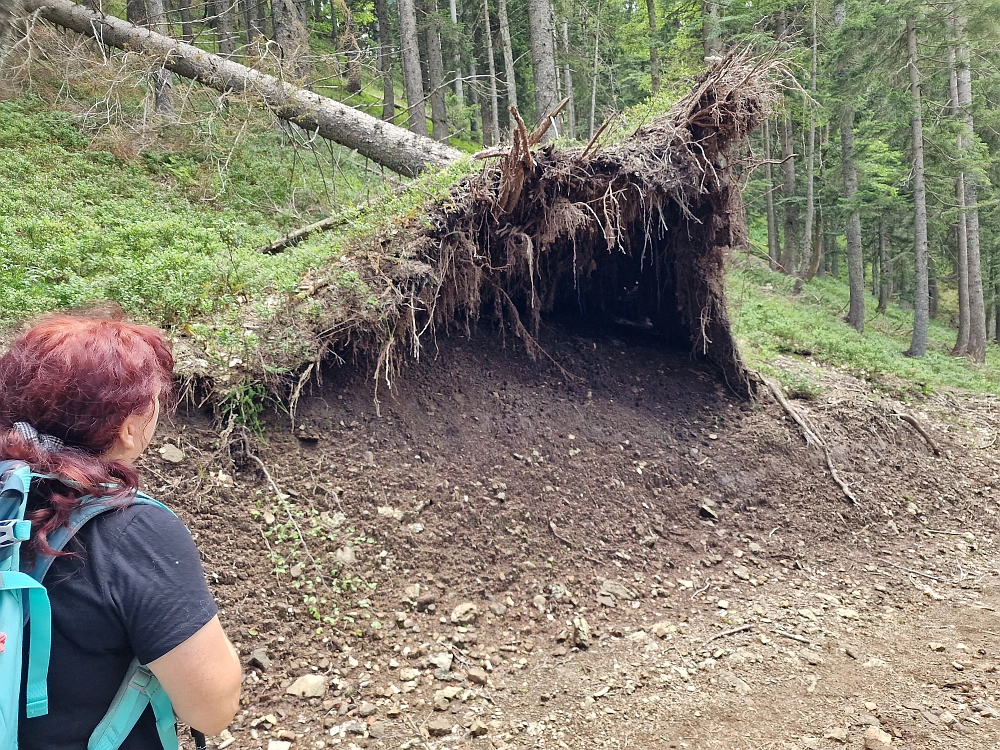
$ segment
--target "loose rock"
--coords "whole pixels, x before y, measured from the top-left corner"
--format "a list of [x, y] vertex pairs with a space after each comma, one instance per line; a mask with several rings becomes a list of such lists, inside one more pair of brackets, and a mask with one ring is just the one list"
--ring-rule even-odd
[[298, 678], [287, 688], [286, 693], [292, 695], [304, 698], [321, 697], [326, 693], [327, 687], [327, 681], [325, 677], [321, 675], [307, 674]]
[[477, 606], [469, 601], [458, 605], [451, 613], [451, 623], [467, 625], [474, 623], [478, 616], [479, 612]]
[[435, 737], [442, 737], [451, 734], [453, 725], [450, 719], [444, 718], [433, 719], [425, 725], [430, 736]]

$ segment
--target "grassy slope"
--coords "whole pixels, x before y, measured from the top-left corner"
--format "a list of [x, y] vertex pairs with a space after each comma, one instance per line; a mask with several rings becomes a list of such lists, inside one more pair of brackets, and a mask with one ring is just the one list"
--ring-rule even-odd
[[[131, 313], [163, 325], [174, 325], [217, 314], [268, 291], [294, 288], [304, 269], [319, 262], [332, 248], [316, 242], [278, 256], [261, 256], [252, 250], [290, 228], [328, 213], [332, 202], [360, 200], [363, 182], [347, 160], [332, 186], [299, 154], [281, 143], [286, 137], [265, 127], [256, 135], [173, 151], [151, 149], [132, 161], [119, 160], [81, 134], [72, 115], [49, 110], [39, 99], [27, 97], [0, 102], [0, 280], [6, 295], [0, 310], [0, 329], [39, 312], [105, 298], [117, 300]], [[219, 148], [229, 167], [221, 177]]]
[[904, 356], [912, 331], [912, 313], [892, 304], [885, 314], [876, 314], [877, 301], [868, 295], [866, 302], [866, 331], [861, 335], [843, 321], [849, 303], [849, 290], [844, 280], [819, 277], [806, 285], [800, 295], [793, 295], [793, 279], [770, 271], [758, 261], [741, 258], [729, 272], [728, 295], [737, 337], [749, 365], [767, 375], [775, 376], [798, 395], [808, 396], [817, 387], [800, 368], [789, 369], [781, 366], [781, 355], [799, 355], [839, 367], [897, 395], [913, 395], [955, 387], [977, 392], [1000, 393], [1000, 352], [994, 344], [989, 347], [986, 365], [980, 365], [950, 356], [949, 352], [955, 338], [955, 330], [943, 325], [940, 318], [931, 322], [928, 357], [919, 359]]

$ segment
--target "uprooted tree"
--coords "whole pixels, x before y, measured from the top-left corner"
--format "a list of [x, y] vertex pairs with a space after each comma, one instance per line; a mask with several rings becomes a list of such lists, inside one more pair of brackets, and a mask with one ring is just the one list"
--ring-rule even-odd
[[[291, 295], [257, 328], [262, 338], [256, 363], [241, 365], [243, 378], [269, 382], [293, 404], [308, 377], [327, 355], [371, 357], [377, 381], [390, 381], [404, 360], [418, 357], [427, 339], [454, 329], [469, 332], [482, 319], [517, 337], [532, 356], [544, 352], [538, 338], [541, 316], [554, 312], [606, 321], [614, 317], [642, 322], [667, 345], [683, 348], [716, 364], [728, 388], [746, 397], [755, 384], [742, 362], [730, 326], [724, 291], [724, 260], [746, 240], [738, 158], [746, 154], [747, 136], [770, 108], [773, 89], [768, 79], [775, 62], [736, 56], [717, 64], [665, 117], [640, 128], [616, 146], [559, 150], [550, 146], [533, 152], [522, 125], [508, 151], [488, 160], [480, 173], [459, 179], [446, 196], [351, 241], [326, 264], [307, 273], [298, 295]], [[211, 372], [189, 368], [189, 377], [212, 376]], [[241, 376], [227, 371], [226, 388]], [[202, 353], [187, 359], [208, 361]]]
[[233, 92], [255, 95], [278, 117], [354, 150], [375, 162], [397, 173], [411, 177], [430, 167], [445, 165], [460, 157], [460, 152], [448, 146], [381, 120], [341, 103], [194, 46], [68, 0], [0, 0], [0, 16], [11, 18], [23, 8], [57, 25], [92, 38], [105, 45], [144, 53], [170, 71], [225, 93]]

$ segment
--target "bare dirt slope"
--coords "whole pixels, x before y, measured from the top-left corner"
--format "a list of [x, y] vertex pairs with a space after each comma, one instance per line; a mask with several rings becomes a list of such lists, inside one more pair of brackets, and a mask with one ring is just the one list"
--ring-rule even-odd
[[804, 444], [798, 427], [765, 395], [755, 406], [730, 397], [710, 370], [625, 327], [597, 330], [560, 327], [546, 331], [542, 342], [558, 365], [531, 362], [490, 335], [444, 340], [389, 391], [382, 382], [378, 417], [371, 383], [350, 366], [327, 371], [320, 389], [300, 401], [293, 435], [286, 417], [271, 419], [258, 454], [271, 478], [250, 458], [235, 469], [216, 454], [216, 436], [197, 414], [182, 415], [160, 433], [167, 447], [144, 464], [152, 491], [179, 511], [196, 535], [225, 622], [247, 663], [243, 710], [217, 747], [292, 749], [331, 747], [660, 748], [993, 747], [999, 744], [1000, 587], [995, 535], [997, 402], [972, 397], [931, 397], [913, 411], [941, 449], [940, 455], [892, 413], [902, 407], [844, 375], [790, 359], [789, 368], [811, 368], [827, 385], [819, 399], [794, 404], [809, 416], [860, 503], [853, 507], [830, 478], [822, 455]]

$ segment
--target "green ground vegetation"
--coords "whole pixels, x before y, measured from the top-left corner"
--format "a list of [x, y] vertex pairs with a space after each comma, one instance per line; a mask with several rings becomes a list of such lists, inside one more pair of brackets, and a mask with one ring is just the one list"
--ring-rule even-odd
[[800, 293], [794, 294], [794, 277], [770, 271], [761, 260], [741, 255], [730, 268], [727, 283], [727, 295], [736, 335], [747, 364], [766, 376], [775, 377], [794, 395], [805, 398], [817, 396], [822, 389], [818, 377], [810, 377], [807, 368], [781, 366], [789, 356], [836, 366], [895, 396], [907, 398], [955, 387], [981, 393], [1000, 393], [1000, 353], [995, 346], [989, 347], [985, 365], [949, 355], [956, 335], [945, 314], [931, 321], [929, 350], [926, 358], [911, 358], [902, 353], [908, 348], [912, 329], [912, 312], [891, 304], [885, 313], [876, 313], [877, 300], [868, 295], [865, 333], [858, 333], [843, 320], [849, 306], [849, 290], [845, 280], [821, 275], [805, 285]]

